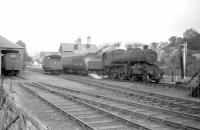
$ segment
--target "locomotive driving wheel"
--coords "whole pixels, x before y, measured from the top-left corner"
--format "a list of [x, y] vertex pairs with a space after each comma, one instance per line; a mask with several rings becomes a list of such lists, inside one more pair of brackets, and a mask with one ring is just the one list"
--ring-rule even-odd
[[129, 81], [136, 81], [137, 78], [136, 75], [133, 75], [129, 76]]
[[110, 73], [111, 80], [112, 79], [116, 79], [117, 78], [117, 74], [115, 73]]
[[147, 82], [147, 72], [144, 72], [142, 79], [143, 82]]
[[119, 79], [121, 80], [125, 80], [126, 79], [126, 75], [124, 74], [120, 74]]
[[88, 70], [88, 74], [91, 74], [93, 72], [90, 70]]

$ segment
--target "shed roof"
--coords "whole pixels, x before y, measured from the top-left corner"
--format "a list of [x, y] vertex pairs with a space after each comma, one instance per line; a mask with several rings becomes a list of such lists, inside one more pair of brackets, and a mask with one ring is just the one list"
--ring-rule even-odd
[[54, 55], [58, 55], [58, 52], [53, 52], [41, 51], [40, 54], [40, 58], [43, 58], [45, 56]]
[[91, 49], [95, 51], [97, 50], [97, 48], [95, 44], [78, 44], [78, 50], [89, 49]]
[[[89, 49], [95, 51], [97, 50], [97, 48], [95, 44], [81, 44], [67, 43], [61, 43], [60, 45], [59, 52], [66, 51], [75, 51], [76, 50], [81, 51], [87, 49]], [[76, 46], [78, 47], [75, 47]]]
[[24, 48], [20, 46], [14, 43], [13, 43], [5, 38], [1, 36], [0, 37], [0, 48], [5, 49], [20, 49]]
[[74, 44], [72, 43], [61, 43], [60, 45], [59, 52], [64, 51], [74, 51]]

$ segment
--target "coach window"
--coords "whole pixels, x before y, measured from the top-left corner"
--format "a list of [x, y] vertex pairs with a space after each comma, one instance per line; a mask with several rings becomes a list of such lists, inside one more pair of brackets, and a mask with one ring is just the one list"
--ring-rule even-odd
[[104, 55], [104, 59], [107, 59], [107, 55], [105, 53]]

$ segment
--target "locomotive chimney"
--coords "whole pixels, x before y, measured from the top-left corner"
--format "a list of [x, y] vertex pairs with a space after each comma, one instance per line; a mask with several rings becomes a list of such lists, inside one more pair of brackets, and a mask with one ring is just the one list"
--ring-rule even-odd
[[143, 48], [143, 50], [148, 50], [148, 45], [144, 45]]

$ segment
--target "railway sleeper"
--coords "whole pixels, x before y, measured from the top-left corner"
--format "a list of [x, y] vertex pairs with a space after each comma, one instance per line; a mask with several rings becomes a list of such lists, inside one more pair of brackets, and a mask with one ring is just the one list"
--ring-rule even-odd
[[[169, 110], [169, 108], [168, 111], [169, 111], [171, 112], [173, 112]], [[178, 115], [180, 112], [177, 112]], [[195, 118], [198, 119], [198, 116]], [[121, 103], [123, 102], [125, 101], [121, 101]], [[161, 110], [159, 108], [156, 109]], [[130, 103], [131, 105], [133, 104], [131, 103]], [[165, 110], [167, 110], [168, 109], [164, 109]], [[186, 116], [188, 115], [186, 114], [185, 114]], [[188, 117], [190, 115], [189, 113]], [[142, 103], [141, 105], [143, 106]], [[175, 111], [174, 113], [176, 113]], [[102, 97], [103, 97], [103, 96], [102, 95]], [[104, 98], [105, 98], [105, 97], [104, 96]], [[119, 100], [118, 99], [118, 101], [119, 101]], [[137, 105], [138, 105], [138, 104], [137, 103]], [[162, 105], [161, 104], [161, 106], [162, 106]], [[155, 108], [155, 107], [154, 106], [154, 108]]]
[[[128, 122], [130, 126], [135, 126], [136, 127], [137, 125], [138, 128], [147, 129], [149, 128], [146, 128], [132, 122], [126, 120], [122, 118], [112, 114], [107, 111], [100, 109], [97, 108], [88, 104], [84, 103], [85, 105], [94, 108], [92, 109], [96, 109], [101, 112], [106, 113], [106, 115], [108, 115], [112, 117], [112, 118], [116, 118], [116, 119], [121, 121], [125, 123], [127, 123]], [[55, 93], [60, 95], [61, 96], [65, 97], [65, 98], [69, 98], [71, 99], [74, 97], [70, 97], [68, 94], [68, 97], [65, 96], [67, 95], [65, 95], [54, 92]], [[73, 99], [76, 100], [78, 99]], [[81, 102], [80, 100], [79, 102]], [[54, 104], [53, 106], [55, 106]]]

